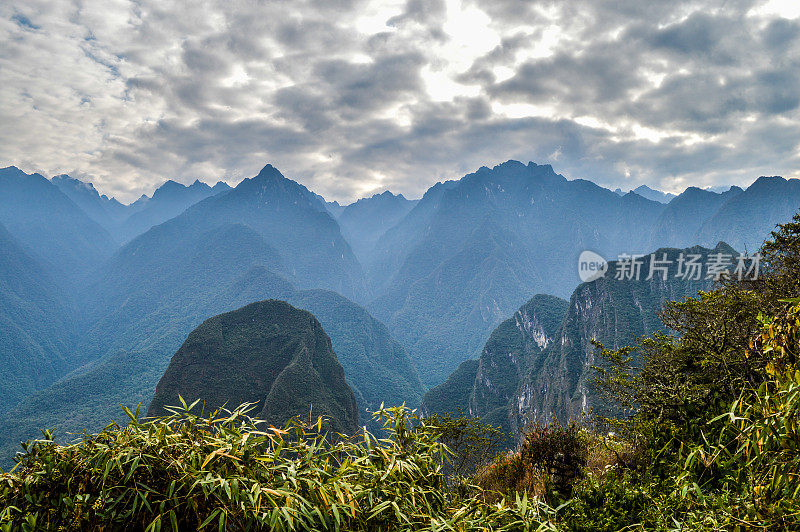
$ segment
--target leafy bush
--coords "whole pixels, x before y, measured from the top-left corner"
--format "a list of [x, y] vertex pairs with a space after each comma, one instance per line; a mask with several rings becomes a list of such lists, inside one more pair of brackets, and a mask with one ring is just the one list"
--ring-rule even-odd
[[647, 484], [633, 481], [623, 472], [616, 471], [602, 477], [589, 476], [577, 483], [572, 492], [573, 498], [565, 508], [562, 518], [566, 528], [570, 530], [590, 531], [603, 530], [644, 529], [658, 529], [657, 525], [662, 519], [657, 514], [661, 507], [654, 498]]
[[519, 452], [509, 451], [496, 456], [495, 460], [478, 473], [475, 478], [475, 482], [480, 488], [481, 498], [487, 502], [492, 502], [513, 496], [516, 493], [522, 493], [529, 496], [543, 499], [546, 495], [546, 484], [545, 473], [539, 468], [532, 467], [524, 463]]
[[800, 285], [800, 214], [791, 223], [780, 226], [762, 247], [762, 278], [756, 281], [738, 282], [730, 280], [712, 291], [684, 301], [669, 304], [662, 318], [672, 332], [643, 339], [637, 347], [601, 352], [597, 385], [610, 401], [621, 403], [629, 417], [617, 421], [642, 459], [632, 467], [618, 469], [606, 480], [591, 474], [575, 486], [573, 501], [559, 517], [572, 528], [603, 528], [620, 516], [617, 524], [640, 529], [667, 528], [729, 530], [800, 530], [800, 329], [800, 298]]
[[279, 430], [247, 416], [247, 404], [231, 412], [221, 410], [204, 417], [192, 414], [186, 404], [169, 416], [143, 422], [127, 410], [131, 422], [124, 428], [112, 424], [97, 435], [86, 435], [78, 444], [58, 445], [50, 437], [26, 443], [14, 471], [3, 475], [0, 487], [0, 528], [27, 530], [161, 530], [415, 530], [452, 529], [533, 530], [550, 528], [551, 511], [544, 505], [524, 497], [487, 506], [474, 499], [462, 499], [446, 489], [441, 470], [441, 457], [449, 451], [438, 439], [437, 430], [401, 407], [376, 413], [384, 422], [388, 438], [375, 439], [368, 432], [350, 439], [333, 439], [321, 433], [322, 420], [310, 426], [294, 422]]
[[567, 425], [563, 425], [556, 423], [547, 425], [539, 424], [533, 424], [529, 426], [521, 443], [520, 452], [522, 462], [529, 467], [539, 467], [543, 469], [556, 492], [563, 497], [570, 495], [573, 481], [578, 477], [587, 462], [588, 454], [588, 441], [587, 436], [574, 421]]
[[[700, 508], [710, 507], [721, 491], [730, 503], [713, 508], [719, 518], [735, 523], [775, 529], [800, 529], [800, 386], [800, 372], [797, 364], [800, 353], [800, 305], [795, 305], [782, 311], [773, 319], [762, 318], [762, 331], [752, 343], [747, 355], [767, 359], [766, 372], [769, 378], [755, 389], [745, 389], [728, 412], [712, 421], [724, 423], [717, 441], [702, 441], [690, 447], [685, 463], [685, 469], [679, 479], [682, 494], [691, 494]], [[710, 476], [723, 478], [723, 490], [719, 490], [707, 480]]]
[[490, 463], [494, 458], [506, 439], [506, 435], [496, 427], [482, 423], [480, 419], [463, 415], [443, 414], [433, 413], [425, 419], [425, 423], [433, 431], [438, 434], [438, 441], [446, 445], [449, 451], [449, 456], [443, 465], [443, 472], [447, 477], [460, 478], [470, 477]]
[[589, 455], [589, 435], [574, 422], [567, 425], [555, 424], [546, 425], [533, 423], [526, 429], [519, 450], [504, 453], [496, 457], [494, 461], [477, 474], [475, 480], [482, 491], [484, 499], [490, 501], [500, 497], [509, 497], [516, 493], [524, 493], [529, 495], [552, 500], [562, 500], [569, 497], [574, 482], [582, 473]]

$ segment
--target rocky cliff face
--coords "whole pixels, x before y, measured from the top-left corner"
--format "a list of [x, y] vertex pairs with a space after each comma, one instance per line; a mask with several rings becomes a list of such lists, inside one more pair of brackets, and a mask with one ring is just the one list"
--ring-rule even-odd
[[533, 368], [539, 368], [543, 362], [547, 347], [556, 341], [560, 322], [567, 308], [567, 301], [551, 296], [537, 295], [524, 305], [508, 320], [495, 330], [484, 348], [478, 366], [469, 404], [470, 415], [478, 415], [517, 432], [520, 425], [519, 416], [514, 406], [518, 401], [520, 385]]
[[[706, 278], [706, 270], [701, 271], [699, 278], [679, 278], [677, 262], [680, 256], [699, 255], [701, 264], [707, 264], [709, 255], [721, 253], [735, 257], [737, 252], [722, 242], [714, 250], [698, 246], [684, 249], [660, 249], [654, 253], [659, 259], [665, 256], [671, 265], [665, 277], [658, 274], [646, 280], [650, 267], [650, 255], [642, 258], [641, 279], [618, 279], [611, 274], [591, 282], [580, 284], [570, 299], [570, 304], [554, 343], [548, 348], [540, 369], [532, 368], [521, 382], [517, 393], [513, 399], [514, 417], [544, 421], [576, 419], [593, 410], [614, 414], [615, 405], [602, 404], [592, 388], [593, 370], [597, 349], [592, 342], [596, 340], [608, 348], [615, 349], [634, 344], [639, 337], [664, 329], [659, 315], [669, 301], [676, 301], [695, 296], [699, 290], [709, 290], [715, 281]], [[619, 264], [611, 262], [609, 272], [615, 272]]]
[[446, 382], [428, 392], [423, 401], [424, 413], [462, 411], [467, 414], [480, 417], [509, 431], [517, 429], [518, 421], [509, 408], [519, 390], [519, 385], [531, 367], [538, 367], [547, 348], [555, 341], [559, 326], [567, 309], [567, 301], [549, 295], [537, 295], [494, 330], [486, 344], [478, 361], [465, 361]]
[[618, 263], [611, 262], [607, 276], [578, 286], [568, 302], [549, 296], [536, 296], [496, 329], [486, 344], [478, 361], [466, 363], [443, 384], [429, 391], [423, 400], [423, 412], [454, 412], [460, 407], [467, 413], [502, 428], [513, 436], [529, 421], [564, 421], [578, 418], [592, 410], [613, 413], [614, 405], [601, 404], [591, 386], [596, 350], [593, 339], [613, 349], [633, 344], [641, 336], [663, 329], [659, 314], [667, 302], [693, 296], [700, 290], [709, 289], [713, 283], [703, 271], [699, 279], [677, 277], [677, 260], [681, 253], [699, 255], [703, 264], [712, 253], [736, 254], [728, 245], [722, 243], [713, 250], [700, 247], [658, 250], [654, 255], [663, 261], [664, 253], [671, 264], [666, 276], [657, 273], [649, 280], [650, 256], [642, 257], [640, 280], [615, 278]]

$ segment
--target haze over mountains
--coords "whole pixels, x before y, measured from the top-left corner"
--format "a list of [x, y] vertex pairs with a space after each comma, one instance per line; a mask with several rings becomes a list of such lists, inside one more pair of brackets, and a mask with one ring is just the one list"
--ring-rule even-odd
[[[668, 273], [648, 279], [619, 279], [611, 274], [577, 286], [568, 301], [548, 295], [536, 295], [496, 328], [483, 348], [479, 359], [466, 361], [442, 384], [430, 390], [423, 399], [423, 410], [428, 413], [462, 411], [503, 429], [508, 434], [517, 434], [528, 420], [547, 422], [555, 420], [566, 422], [592, 410], [601, 412], [609, 407], [599, 402], [591, 384], [596, 348], [592, 342], [597, 340], [610, 350], [632, 345], [642, 336], [665, 330], [658, 315], [668, 301], [679, 301], [713, 287], [713, 279], [680, 278], [676, 275], [678, 255], [698, 255], [704, 264], [710, 254], [738, 255], [730, 246], [720, 243], [714, 250], [696, 246], [684, 249], [664, 248], [652, 251], [657, 257], [670, 263]], [[648, 272], [652, 258], [648, 255], [642, 258], [642, 271]], [[614, 272], [619, 264], [610, 262], [609, 271]]]
[[387, 191], [368, 198], [361, 199], [339, 211], [334, 208], [331, 212], [341, 227], [343, 234], [352, 247], [353, 251], [362, 264], [369, 265], [374, 261], [374, 253], [377, 241], [384, 233], [398, 223], [417, 204], [419, 200], [407, 200], [402, 194], [395, 195]]
[[3, 277], [0, 286], [0, 381], [3, 392], [0, 396], [0, 412], [4, 412], [31, 393], [47, 386], [59, 378], [68, 369], [67, 354], [77, 336], [78, 330], [74, 323], [77, 313], [65, 291], [58, 286], [48, 271], [0, 224], [0, 271]]
[[116, 200], [100, 194], [91, 183], [86, 183], [66, 175], [53, 176], [52, 182], [70, 199], [83, 210], [86, 214], [110, 233], [118, 243], [124, 243], [141, 234], [150, 228], [176, 216], [192, 205], [208, 197], [231, 189], [226, 183], [220, 181], [212, 187], [198, 180], [188, 187], [170, 179], [153, 192], [152, 197], [143, 196], [129, 205], [123, 205]]
[[112, 254], [116, 246], [111, 235], [49, 181], [39, 174], [26, 174], [14, 167], [0, 169], [0, 221], [12, 236], [24, 246], [65, 286], [72, 285], [84, 276], [87, 271], [98, 266]]
[[[662, 203], [668, 203], [677, 196], [671, 193], [667, 193], [652, 189], [646, 185], [640, 185], [640, 186], [630, 191], [635, 193], [645, 198]], [[618, 187], [614, 192], [623, 197], [626, 194]]]
[[[612, 259], [623, 253], [647, 253], [662, 247], [716, 246], [721, 239], [738, 251], [755, 251], [776, 223], [788, 221], [800, 205], [800, 181], [764, 176], [744, 190], [734, 187], [722, 193], [690, 188], [671, 200], [642, 190], [621, 195], [585, 180], [567, 180], [548, 165], [511, 161], [433, 186], [416, 202], [387, 191], [344, 207], [327, 201], [270, 166], [236, 186], [166, 183], [151, 196], [125, 206], [99, 193], [92, 185], [61, 175], [50, 180], [12, 167], [0, 170], [0, 317], [4, 332], [0, 338], [3, 446], [7, 450], [45, 426], [61, 430], [96, 429], [118, 414], [116, 404], [147, 406], [170, 360], [193, 329], [211, 317], [265, 299], [279, 299], [315, 315], [326, 332], [358, 405], [360, 425], [369, 421], [365, 411], [386, 403], [419, 406], [424, 390], [456, 377], [471, 387], [481, 362], [461, 362], [492, 355], [487, 341], [499, 324], [517, 311], [542, 323], [540, 330], [509, 348], [547, 358], [547, 366], [569, 373], [570, 384], [558, 395], [528, 399], [540, 413], [579, 402], [577, 355], [544, 348], [536, 341], [571, 335], [557, 319], [578, 284], [577, 255], [588, 249]], [[484, 399], [455, 399], [484, 416], [516, 423], [503, 400], [483, 395]], [[525, 382], [550, 383], [560, 376], [540, 369]], [[682, 298], [697, 286], [668, 292]], [[504, 346], [509, 340], [504, 335], [491, 345]], [[536, 293], [544, 295], [523, 307]]]

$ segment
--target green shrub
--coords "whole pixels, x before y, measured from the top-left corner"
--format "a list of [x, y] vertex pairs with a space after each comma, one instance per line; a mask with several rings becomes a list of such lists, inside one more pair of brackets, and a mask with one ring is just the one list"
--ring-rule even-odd
[[555, 423], [547, 425], [535, 423], [527, 428], [520, 447], [521, 462], [527, 467], [542, 468], [556, 493], [562, 497], [569, 497], [574, 480], [580, 475], [587, 462], [588, 454], [588, 437], [574, 421], [566, 425]]
[[526, 530], [549, 529], [552, 514], [546, 506], [525, 497], [488, 506], [472, 498], [462, 499], [445, 487], [440, 465], [447, 448], [437, 441], [437, 430], [401, 407], [377, 412], [389, 437], [377, 440], [366, 432], [351, 439], [331, 438], [321, 433], [322, 421], [312, 425], [293, 423], [279, 430], [247, 416], [247, 405], [231, 412], [221, 410], [204, 417], [192, 414], [186, 404], [169, 416], [143, 422], [127, 410], [131, 421], [124, 429], [112, 424], [97, 435], [86, 435], [78, 444], [58, 445], [46, 434], [44, 439], [27, 442], [15, 470], [2, 476], [0, 487], [0, 528], [7, 530], [280, 530], [473, 530]]
[[471, 477], [486, 466], [494, 459], [507, 437], [500, 429], [484, 423], [478, 418], [466, 416], [462, 414], [458, 415], [433, 413], [425, 419], [425, 423], [434, 433], [438, 434], [438, 441], [446, 445], [449, 451], [449, 456], [443, 465], [443, 473], [450, 479]]
[[762, 331], [752, 343], [747, 355], [767, 360], [765, 372], [769, 378], [755, 389], [745, 389], [727, 413], [713, 421], [725, 423], [717, 441], [704, 441], [693, 446], [688, 454], [680, 481], [683, 493], [693, 494], [699, 507], [712, 506], [720, 490], [710, 489], [710, 482], [702, 482], [712, 470], [724, 483], [724, 495], [730, 502], [716, 507], [720, 518], [742, 525], [775, 529], [800, 529], [800, 422], [800, 305], [796, 304], [778, 313], [773, 319], [762, 318]]
[[636, 529], [657, 529], [656, 523], [661, 520], [656, 516], [660, 506], [654, 498], [647, 484], [632, 481], [625, 471], [615, 471], [602, 477], [588, 476], [576, 483], [573, 489], [573, 498], [565, 508], [561, 518], [568, 530], [584, 531]]

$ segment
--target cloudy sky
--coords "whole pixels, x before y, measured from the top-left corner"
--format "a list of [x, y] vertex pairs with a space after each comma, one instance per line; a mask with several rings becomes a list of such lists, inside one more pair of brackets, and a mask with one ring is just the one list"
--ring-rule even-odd
[[183, 181], [224, 179], [233, 184], [256, 173], [267, 161], [327, 198], [346, 201], [387, 188], [417, 198], [430, 184], [509, 159], [550, 163], [568, 178], [587, 178], [610, 187], [632, 188], [641, 183], [676, 192], [689, 185], [748, 184], [760, 175], [800, 176], [800, 2], [793, 0], [624, 1], [414, 0], [395, 2], [360, 0], [279, 1], [237, 0], [179, 2], [168, 0], [1, 0], [0, 5], [0, 166], [15, 165], [49, 175], [64, 172], [93, 181], [100, 190], [127, 202], [169, 178]]

